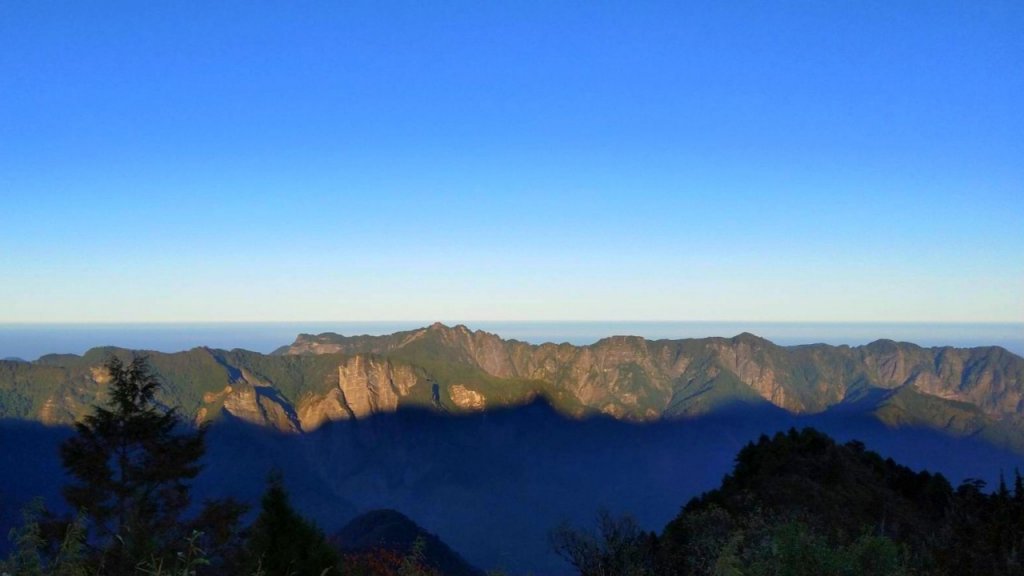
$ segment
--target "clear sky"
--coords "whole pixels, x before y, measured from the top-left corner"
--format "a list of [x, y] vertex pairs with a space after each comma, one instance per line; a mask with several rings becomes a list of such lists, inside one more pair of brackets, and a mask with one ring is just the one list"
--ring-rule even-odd
[[0, 14], [0, 322], [473, 319], [509, 320], [1024, 321], [1024, 5], [1016, 1], [596, 2], [100, 2], [3, 0]]

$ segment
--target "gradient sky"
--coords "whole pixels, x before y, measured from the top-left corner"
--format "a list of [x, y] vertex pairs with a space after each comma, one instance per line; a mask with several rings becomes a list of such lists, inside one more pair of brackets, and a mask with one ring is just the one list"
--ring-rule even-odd
[[62, 2], [3, 0], [0, 14], [0, 322], [471, 319], [536, 320], [681, 320], [1019, 322], [1024, 320], [1024, 13], [1023, 2], [406, 2]]

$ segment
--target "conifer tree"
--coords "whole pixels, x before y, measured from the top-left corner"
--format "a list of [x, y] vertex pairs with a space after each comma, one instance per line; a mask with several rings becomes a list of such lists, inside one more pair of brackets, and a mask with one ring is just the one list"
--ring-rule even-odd
[[134, 357], [127, 365], [113, 355], [105, 365], [109, 378], [109, 398], [107, 407], [96, 406], [93, 413], [75, 425], [76, 434], [61, 445], [62, 463], [74, 481], [64, 489], [64, 497], [72, 507], [84, 513], [95, 542], [99, 543], [104, 573], [114, 576], [133, 573], [138, 563], [168, 556], [181, 540], [179, 516], [189, 504], [189, 483], [200, 471], [199, 461], [204, 451], [205, 429], [187, 430], [176, 410], [163, 408], [155, 399], [160, 383], [143, 356]]
[[321, 531], [313, 524], [297, 513], [290, 505], [280, 471], [273, 471], [268, 479], [268, 488], [261, 501], [261, 511], [253, 526], [249, 539], [248, 554], [251, 565], [248, 573], [261, 573], [270, 575], [317, 576], [338, 574], [339, 555], [329, 544]]

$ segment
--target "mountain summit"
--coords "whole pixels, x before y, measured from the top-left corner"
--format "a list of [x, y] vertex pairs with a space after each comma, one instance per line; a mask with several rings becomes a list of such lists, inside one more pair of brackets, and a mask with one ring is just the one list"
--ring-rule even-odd
[[[167, 382], [165, 403], [178, 406], [197, 422], [228, 417], [292, 432], [308, 432], [329, 421], [359, 419], [409, 406], [455, 414], [522, 405], [542, 398], [568, 417], [583, 418], [600, 415], [635, 422], [694, 418], [733, 407], [762, 405], [801, 415], [846, 410], [869, 413], [891, 426], [922, 426], [958, 436], [976, 436], [1024, 452], [1024, 359], [998, 347], [959, 348], [923, 348], [913, 344], [881, 340], [857, 347], [818, 344], [782, 347], [748, 332], [729, 338], [650, 340], [633, 336], [612, 336], [586, 346], [548, 343], [535, 345], [460, 326], [435, 325], [383, 336], [299, 335], [294, 342], [267, 355], [247, 351], [198, 348], [173, 354], [149, 353], [153, 366]], [[92, 349], [83, 356], [51, 354], [31, 363], [0, 361], [0, 417], [30, 419], [53, 423], [73, 421], [106, 392], [102, 361], [109, 354], [132, 355], [131, 350]]]

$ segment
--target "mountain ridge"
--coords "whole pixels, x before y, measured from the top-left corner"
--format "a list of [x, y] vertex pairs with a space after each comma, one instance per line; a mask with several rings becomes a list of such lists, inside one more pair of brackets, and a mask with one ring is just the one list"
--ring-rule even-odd
[[[746, 331], [731, 338], [650, 339], [616, 334], [584, 346], [561, 343], [531, 344], [460, 325], [437, 324], [381, 336], [345, 336], [333, 333], [299, 334], [293, 343], [266, 355], [239, 349], [225, 350], [202, 347], [171, 354], [147, 352], [155, 369], [166, 382], [163, 401], [197, 422], [231, 417], [292, 433], [308, 432], [330, 421], [356, 419], [413, 406], [457, 414], [521, 405], [543, 398], [560, 412], [575, 418], [598, 414], [636, 422], [696, 418], [735, 403], [772, 405], [793, 414], [813, 414], [844, 409], [868, 412], [889, 426], [924, 426], [959, 436], [979, 436], [1024, 453], [1024, 359], [998, 346], [971, 348], [932, 347], [881, 339], [862, 346], [799, 345], [782, 347]], [[0, 416], [63, 423], [74, 421], [104, 396], [103, 360], [110, 354], [135, 355], [138, 351], [107, 347], [91, 349], [83, 355], [46, 355], [31, 363], [0, 361]]]
[[[835, 346], [812, 344], [782, 347], [748, 332], [733, 337], [673, 340], [648, 340], [633, 336], [611, 336], [586, 346], [548, 343], [536, 345], [501, 338], [485, 331], [471, 331], [462, 324], [451, 328], [436, 324], [427, 328], [378, 337], [357, 336], [347, 337], [334, 334], [300, 335], [292, 345], [278, 350], [276, 354], [360, 353], [399, 354], [416, 341], [438, 332], [457, 350], [455, 355], [496, 377], [526, 377], [549, 381], [559, 375], [544, 371], [543, 363], [560, 354], [573, 350], [584, 356], [610, 351], [618, 353], [620, 365], [632, 359], [620, 357], [625, 348], [662, 362], [658, 368], [669, 377], [678, 377], [687, 367], [678, 363], [682, 356], [701, 346], [715, 348], [716, 360], [724, 360], [733, 373], [767, 400], [794, 413], [818, 412], [842, 400], [858, 379], [856, 374], [845, 376], [832, 374], [833, 381], [841, 383], [820, 391], [833, 394], [833, 399], [795, 396], [792, 384], [798, 379], [792, 373], [783, 378], [775, 378], [775, 370], [796, 362], [802, 370], [808, 368], [813, 356], [831, 355], [825, 367], [835, 367], [843, 362], [861, 362], [860, 370], [866, 380], [880, 388], [891, 389], [911, 383], [928, 394], [969, 402], [979, 406], [992, 416], [1019, 414], [1024, 406], [1020, 392], [1021, 358], [998, 346], [975, 348], [934, 347], [924, 348], [912, 343], [881, 339], [862, 346]], [[986, 371], [986, 364], [1001, 363], [1010, 365]], [[830, 375], [814, 374], [814, 379], [820, 382]], [[963, 376], [957, 384], [949, 380], [958, 374]], [[766, 357], [771, 362], [766, 366], [757, 364]], [[669, 352], [676, 365], [665, 362]], [[523, 359], [524, 351], [536, 357]]]

